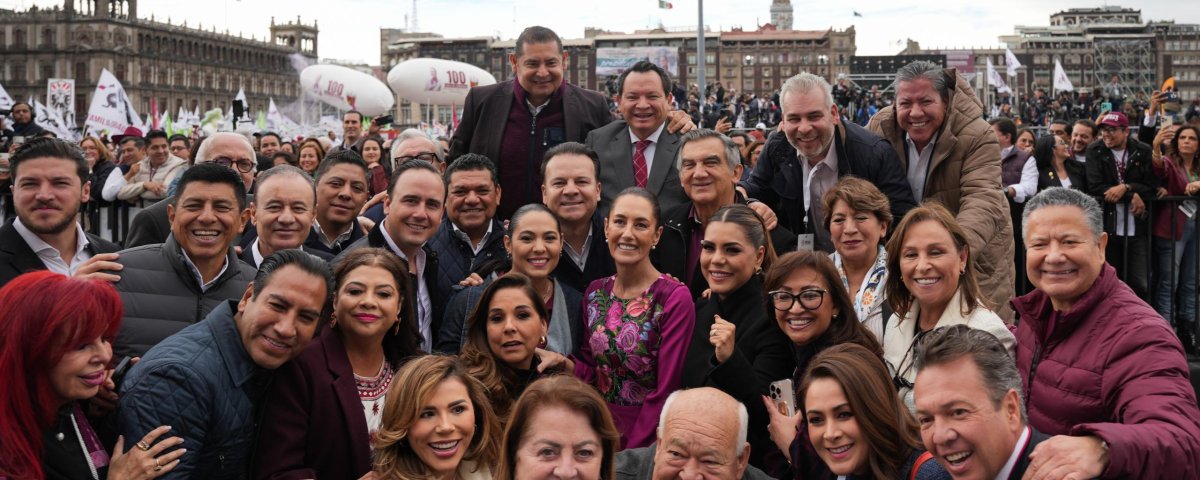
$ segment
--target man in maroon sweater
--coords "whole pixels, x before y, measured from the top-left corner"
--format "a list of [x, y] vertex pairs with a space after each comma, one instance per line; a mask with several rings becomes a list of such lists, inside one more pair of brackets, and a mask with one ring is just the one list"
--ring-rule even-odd
[[[522, 205], [541, 201], [540, 188], [542, 181], [540, 169], [545, 151], [559, 144], [570, 141], [582, 143], [589, 132], [610, 123], [614, 119], [603, 94], [565, 82], [563, 75], [568, 62], [568, 57], [557, 34], [546, 27], [530, 26], [518, 36], [514, 52], [508, 56], [514, 72], [514, 80], [470, 89], [465, 101], [461, 122], [450, 141], [447, 165], [466, 152], [485, 155], [497, 165], [501, 189], [505, 192], [495, 217], [506, 221]], [[667, 128], [670, 132], [691, 130], [692, 126], [684, 112], [673, 111]]]

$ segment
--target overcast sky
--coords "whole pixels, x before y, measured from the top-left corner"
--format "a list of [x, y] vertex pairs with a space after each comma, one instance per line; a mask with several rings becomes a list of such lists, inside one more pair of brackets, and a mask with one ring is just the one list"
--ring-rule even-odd
[[[805, 30], [843, 29], [853, 25], [857, 32], [857, 55], [888, 55], [902, 50], [904, 37], [916, 40], [924, 47], [999, 47], [998, 36], [1012, 33], [1014, 25], [1048, 25], [1050, 14], [1070, 8], [1100, 6], [1102, 2], [1066, 2], [1039, 0], [1009, 0], [937, 2], [905, 0], [793, 1], [795, 16], [793, 28]], [[305, 23], [319, 21], [319, 56], [375, 65], [379, 63], [379, 28], [404, 28], [413, 8], [413, 0], [287, 0], [141, 0], [139, 15], [178, 23], [186, 18], [189, 26], [202, 25], [260, 38], [267, 37], [271, 15], [279, 21], [301, 17]], [[626, 32], [661, 24], [668, 27], [696, 26], [698, 0], [671, 0], [672, 10], [658, 9], [658, 0], [417, 0], [419, 29], [448, 36], [495, 36], [512, 39], [526, 26], [539, 24], [552, 28], [565, 38], [581, 38], [587, 25]], [[707, 0], [704, 21], [713, 31], [739, 27], [749, 30], [770, 21], [770, 0]], [[1143, 0], [1112, 4], [1141, 9], [1144, 20], [1174, 19], [1180, 23], [1200, 23], [1200, 10], [1190, 1]], [[63, 2], [51, 0], [0, 0], [0, 7], [23, 9], [33, 5], [52, 6]]]

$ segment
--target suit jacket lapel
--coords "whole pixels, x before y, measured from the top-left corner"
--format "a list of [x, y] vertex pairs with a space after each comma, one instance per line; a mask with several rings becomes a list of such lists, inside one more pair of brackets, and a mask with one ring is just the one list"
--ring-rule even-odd
[[567, 84], [563, 89], [564, 126], [565, 134], [565, 138], [570, 141], [575, 141], [575, 139], [584, 139], [587, 132], [580, 132], [580, 125], [579, 118], [584, 116], [578, 97], [573, 90], [574, 86]]
[[635, 186], [636, 184], [632, 166], [633, 150], [633, 146], [627, 124], [623, 121], [619, 121], [619, 126], [612, 139], [610, 145], [611, 158], [615, 159], [615, 163], [612, 167], [618, 183], [617, 187], [618, 192], [628, 186]]
[[0, 229], [0, 248], [10, 255], [9, 263], [16, 271], [23, 272], [28, 272], [38, 270], [45, 270], [46, 268], [37, 255], [28, 245], [16, 230], [11, 220], [7, 225]]
[[678, 147], [679, 137], [666, 131], [665, 127], [657, 143], [653, 161], [653, 167], [647, 182], [647, 188], [651, 193], [659, 194], [663, 189], [665, 180], [673, 165]]
[[[487, 114], [483, 119], [484, 121], [500, 123], [499, 127], [486, 129], [489, 135], [486, 145], [494, 147], [489, 151], [497, 152], [497, 157], [501, 154], [502, 141], [506, 128], [508, 116], [514, 101], [513, 83], [515, 79], [501, 86], [496, 95], [489, 97], [486, 101]], [[500, 163], [499, 158], [492, 158], [493, 162]]]
[[[349, 438], [352, 443], [350, 450], [359, 456], [366, 457], [369, 450], [368, 440], [369, 436], [366, 426], [366, 420], [361, 401], [357, 394], [357, 388], [352, 369], [345, 348], [336, 332], [329, 331], [322, 334], [322, 345], [327, 362], [329, 372], [333, 379], [333, 383], [330, 387], [338, 402], [349, 433]], [[355, 463], [361, 465], [370, 465], [370, 458], [355, 458]]]

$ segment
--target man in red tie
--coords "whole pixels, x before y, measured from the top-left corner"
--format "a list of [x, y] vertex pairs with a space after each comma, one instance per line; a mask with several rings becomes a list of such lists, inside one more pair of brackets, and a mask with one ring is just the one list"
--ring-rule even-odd
[[622, 73], [618, 80], [619, 89], [615, 99], [623, 119], [589, 132], [586, 143], [600, 156], [600, 181], [603, 186], [599, 211], [606, 214], [614, 198], [625, 188], [636, 186], [644, 188], [656, 196], [663, 212], [687, 202], [674, 161], [679, 148], [679, 136], [668, 131], [667, 126], [672, 98], [670, 76], [664, 69], [648, 61], [640, 61]]

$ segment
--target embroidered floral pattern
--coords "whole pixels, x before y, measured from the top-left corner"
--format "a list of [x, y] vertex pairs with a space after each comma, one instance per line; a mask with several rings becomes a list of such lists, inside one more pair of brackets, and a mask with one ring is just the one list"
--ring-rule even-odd
[[599, 288], [589, 294], [587, 309], [588, 340], [596, 365], [596, 387], [607, 402], [619, 405], [641, 405], [648, 393], [657, 387], [657, 359], [662, 337], [661, 332], [661, 321], [664, 305], [657, 303], [653, 287], [632, 300], [623, 300], [612, 295], [610, 282], [605, 288]]

